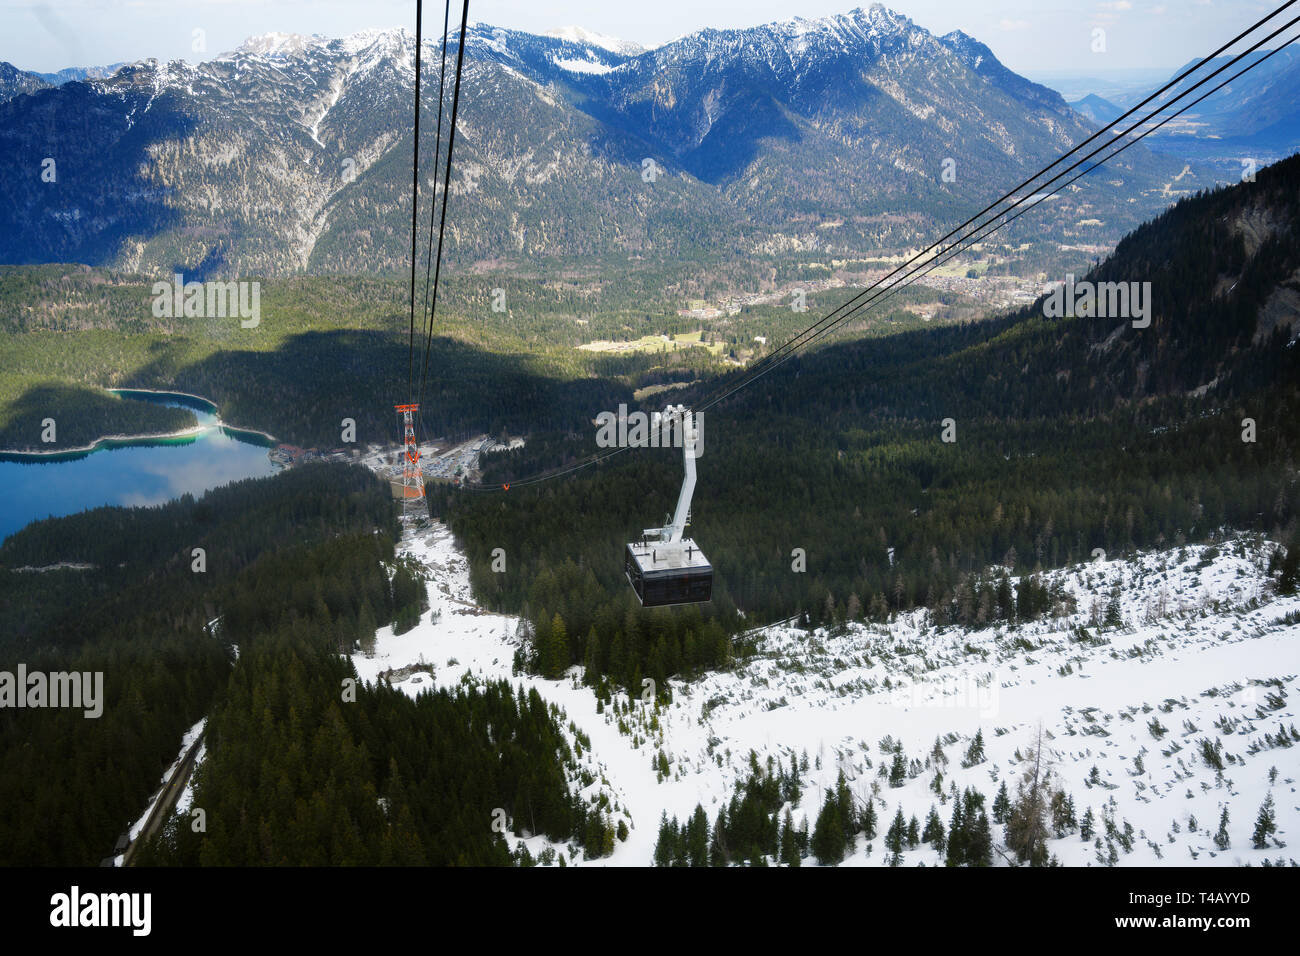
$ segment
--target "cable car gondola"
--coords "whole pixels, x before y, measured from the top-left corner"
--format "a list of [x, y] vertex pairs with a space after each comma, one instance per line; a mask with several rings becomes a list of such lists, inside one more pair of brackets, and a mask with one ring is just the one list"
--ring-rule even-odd
[[690, 519], [690, 506], [696, 481], [695, 461], [699, 447], [699, 435], [692, 413], [680, 405], [667, 407], [663, 421], [669, 422], [675, 417], [680, 417], [685, 474], [675, 513], [670, 524], [660, 528], [645, 529], [641, 541], [627, 543], [625, 555], [625, 573], [642, 606], [655, 607], [702, 603], [711, 601], [713, 570], [704, 554], [692, 539], [681, 537]]

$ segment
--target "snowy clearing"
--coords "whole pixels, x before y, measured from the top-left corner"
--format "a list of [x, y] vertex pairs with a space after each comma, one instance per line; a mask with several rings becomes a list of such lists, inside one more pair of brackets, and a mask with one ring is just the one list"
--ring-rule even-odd
[[[378, 630], [374, 656], [353, 655], [359, 677], [374, 682], [386, 670], [405, 692], [499, 679], [536, 690], [592, 742], [580, 761], [597, 779], [583, 795], [604, 789], [631, 832], [600, 865], [649, 865], [662, 812], [683, 820], [699, 803], [712, 818], [747, 773], [751, 749], [761, 762], [807, 756], [803, 796], [793, 809], [794, 823], [815, 819], [825, 791], [842, 771], [859, 801], [874, 799], [885, 822], [899, 809], [923, 821], [933, 805], [945, 821], [951, 810], [950, 787], [975, 787], [991, 802], [1002, 781], [1014, 795], [1022, 757], [1041, 725], [1056, 784], [1072, 796], [1079, 818], [1091, 807], [1103, 838], [1107, 816], [1123, 839], [1118, 865], [1188, 864], [1239, 865], [1293, 857], [1285, 845], [1300, 816], [1296, 787], [1296, 695], [1300, 694], [1300, 599], [1273, 597], [1264, 569], [1271, 544], [1246, 539], [1142, 555], [1134, 561], [1101, 561], [1045, 575], [1075, 595], [1077, 611], [1014, 629], [933, 629], [923, 611], [901, 616], [887, 625], [853, 624], [831, 631], [778, 626], [767, 629], [756, 656], [691, 683], [673, 681], [673, 703], [662, 707], [637, 704], [630, 718], [597, 712], [597, 699], [575, 667], [563, 681], [512, 674], [518, 619], [478, 609], [470, 593], [467, 562], [444, 525], [405, 536], [400, 548], [428, 568], [430, 611], [405, 635]], [[1098, 865], [1098, 850], [1075, 832], [1051, 841], [1050, 850], [1064, 865]], [[1270, 791], [1276, 803], [1277, 844], [1264, 851], [1250, 848], [1256, 812]], [[888, 856], [878, 835], [870, 851], [861, 837], [845, 865], [884, 865]], [[908, 760], [907, 780], [891, 788], [886, 773], [898, 744]], [[941, 863], [939, 853], [923, 844], [903, 854], [903, 865]], [[1122, 626], [1098, 624], [1108, 595], [1119, 592]], [[1229, 808], [1229, 848], [1220, 851], [1212, 841], [1223, 807]], [[985, 760], [963, 768], [963, 757], [978, 732], [984, 741]], [[662, 749], [672, 769], [663, 779], [651, 762]], [[1002, 845], [1002, 826], [994, 826], [995, 844]], [[535, 854], [545, 840], [526, 841]]]

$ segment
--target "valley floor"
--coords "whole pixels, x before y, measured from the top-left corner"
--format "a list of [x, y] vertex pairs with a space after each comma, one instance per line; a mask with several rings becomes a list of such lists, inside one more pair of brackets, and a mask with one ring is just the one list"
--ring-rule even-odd
[[[405, 635], [379, 630], [373, 657], [355, 654], [354, 663], [363, 680], [413, 664], [429, 665], [395, 683], [406, 691], [502, 678], [536, 689], [591, 741], [581, 758], [596, 780], [583, 795], [604, 790], [631, 833], [601, 864], [650, 865], [662, 812], [684, 820], [699, 803], [712, 819], [747, 773], [751, 749], [763, 764], [771, 755], [789, 767], [791, 754], [808, 758], [802, 798], [792, 814], [811, 823], [841, 770], [860, 804], [875, 798], [882, 832], [899, 808], [923, 823], [932, 805], [947, 825], [953, 783], [985, 793], [988, 807], [1003, 781], [1014, 798], [1025, 754], [1041, 725], [1055, 785], [1071, 795], [1079, 820], [1092, 808], [1103, 850], [1073, 832], [1051, 841], [1050, 850], [1065, 865], [1098, 865], [1109, 853], [1106, 819], [1113, 820], [1118, 865], [1239, 865], [1291, 859], [1298, 854], [1285, 846], [1300, 825], [1295, 717], [1300, 693], [1300, 598], [1273, 598], [1266, 585], [1267, 542], [1239, 539], [1214, 549], [1191, 547], [1053, 572], [1077, 598], [1077, 612], [1012, 630], [934, 630], [918, 612], [885, 625], [852, 624], [836, 632], [779, 626], [764, 630], [758, 654], [729, 671], [673, 686], [673, 702], [659, 710], [652, 730], [653, 706], [620, 718], [598, 706], [576, 667], [563, 681], [512, 674], [517, 618], [487, 613], [472, 602], [466, 560], [446, 528], [436, 525], [405, 538], [401, 548], [428, 568], [431, 611]], [[1268, 850], [1251, 848], [1257, 811], [1270, 791], [1276, 804], [1277, 832]], [[888, 859], [880, 833], [870, 846], [860, 837], [846, 865], [884, 865]], [[897, 742], [911, 765], [904, 785], [890, 788], [886, 774]], [[1114, 592], [1122, 593], [1120, 626], [1099, 627], [1103, 607]], [[941, 863], [939, 853], [925, 845], [903, 852], [903, 865]], [[967, 768], [961, 765], [975, 734], [982, 733], [986, 759]], [[1219, 850], [1213, 840], [1224, 806], [1229, 809], [1229, 848]], [[652, 762], [663, 749], [671, 771], [662, 780]], [[527, 841], [535, 855], [546, 843], [535, 837]], [[942, 798], [930, 786], [940, 769]], [[580, 851], [563, 850], [572, 862], [582, 862]], [[995, 845], [1002, 845], [1002, 826], [994, 826]]]

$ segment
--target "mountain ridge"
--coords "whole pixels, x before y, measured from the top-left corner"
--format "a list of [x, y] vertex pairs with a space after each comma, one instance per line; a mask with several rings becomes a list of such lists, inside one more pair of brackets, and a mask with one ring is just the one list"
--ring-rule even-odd
[[[575, 34], [549, 37], [476, 23], [467, 31], [464, 88], [447, 255], [462, 265], [504, 257], [612, 264], [632, 256], [662, 261], [780, 255], [813, 249], [840, 256], [898, 252], [994, 196], [1092, 132], [1060, 96], [1005, 69], [984, 45], [960, 32], [938, 37], [876, 4], [870, 10], [728, 31], [705, 30], [633, 56]], [[61, 172], [56, 185], [33, 192], [16, 169], [0, 179], [0, 262], [68, 261], [196, 276], [399, 270], [409, 260], [410, 92], [414, 69], [413, 35], [399, 29], [362, 31], [343, 38], [268, 33], [202, 64], [146, 59], [99, 78], [18, 94], [0, 105], [0, 140], [26, 170], [53, 156]], [[1046, 210], [1050, 223], [1017, 223], [1007, 239], [1111, 241], [1169, 199], [1176, 164], [1143, 154], [1140, 147], [1123, 156], [1109, 176], [1124, 189], [1086, 182]], [[423, 190], [432, 190], [432, 122], [422, 128]], [[426, 74], [424, 109], [436, 112], [436, 82]], [[962, 171], [954, 183], [942, 176], [948, 160]], [[440, 39], [424, 43], [432, 63]]]

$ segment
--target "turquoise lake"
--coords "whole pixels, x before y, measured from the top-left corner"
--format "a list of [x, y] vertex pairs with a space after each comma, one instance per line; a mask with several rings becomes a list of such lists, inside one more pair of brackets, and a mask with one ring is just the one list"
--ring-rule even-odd
[[0, 455], [0, 541], [34, 520], [70, 514], [105, 505], [155, 505], [188, 493], [197, 496], [210, 489], [239, 479], [267, 476], [279, 469], [267, 456], [271, 442], [260, 434], [229, 428], [220, 423], [214, 406], [199, 398], [171, 393], [113, 390], [125, 399], [155, 402], [192, 409], [203, 429], [199, 434], [177, 438], [146, 439], [99, 445], [94, 450], [49, 456], [12, 454]]

